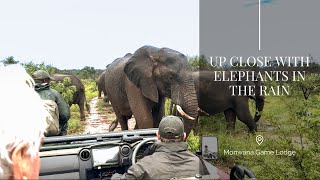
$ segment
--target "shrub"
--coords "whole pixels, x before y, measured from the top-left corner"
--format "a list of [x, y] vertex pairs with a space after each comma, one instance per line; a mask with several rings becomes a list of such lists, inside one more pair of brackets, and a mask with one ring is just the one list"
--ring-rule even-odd
[[51, 88], [52, 88], [58, 91], [62, 96], [67, 103], [73, 101], [73, 96], [74, 94], [77, 90], [76, 86], [72, 85], [71, 84], [71, 79], [69, 77], [65, 77], [63, 82], [57, 82], [51, 81], [50, 84]]

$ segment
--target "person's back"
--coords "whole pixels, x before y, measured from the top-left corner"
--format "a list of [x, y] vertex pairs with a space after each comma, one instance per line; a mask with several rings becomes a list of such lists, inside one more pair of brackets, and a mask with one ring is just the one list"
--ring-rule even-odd
[[162, 119], [159, 125], [158, 139], [162, 141], [155, 143], [154, 153], [152, 155], [146, 156], [135, 164], [130, 167], [127, 172], [121, 176], [118, 174], [113, 176], [112, 179], [160, 179], [183, 178], [194, 177], [199, 174], [204, 174], [205, 168], [200, 158], [188, 151], [187, 147], [187, 143], [183, 141], [185, 141], [186, 135], [184, 132], [184, 126], [182, 122], [178, 117], [174, 116], [167, 116]]
[[[185, 177], [194, 177], [198, 174], [203, 174], [204, 167], [200, 159], [196, 156], [187, 150], [187, 142], [171, 142], [167, 143], [161, 142], [156, 145], [155, 152], [151, 155], [147, 156], [139, 161], [136, 166], [139, 166], [145, 173], [137, 179], [168, 179], [176, 177], [182, 178]], [[134, 174], [135, 172], [129, 169], [127, 173], [129, 175], [126, 177], [130, 177], [130, 174]], [[137, 177], [136, 175], [133, 176]]]
[[38, 93], [42, 99], [53, 100], [53, 101], [57, 101], [57, 97], [60, 93], [57, 91], [51, 88], [49, 84], [47, 83], [38, 83], [35, 85], [35, 89]]
[[59, 122], [60, 134], [58, 135], [67, 135], [68, 121], [70, 117], [70, 107], [65, 101], [59, 92], [51, 88], [49, 83], [52, 78], [51, 78], [48, 73], [42, 70], [38, 70], [33, 73], [32, 76], [36, 82], [35, 89], [43, 100], [50, 100], [54, 101], [57, 105], [59, 113]]

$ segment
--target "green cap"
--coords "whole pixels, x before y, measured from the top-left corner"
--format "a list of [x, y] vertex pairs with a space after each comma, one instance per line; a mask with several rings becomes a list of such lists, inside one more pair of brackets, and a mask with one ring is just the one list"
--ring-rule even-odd
[[53, 80], [55, 79], [51, 77], [48, 72], [47, 72], [43, 70], [39, 70], [35, 71], [32, 75], [32, 76], [35, 80], [48, 79]]
[[170, 116], [163, 117], [159, 125], [159, 132], [161, 137], [169, 139], [175, 139], [180, 138], [183, 136], [184, 130], [184, 125], [182, 121], [179, 117], [170, 115]]

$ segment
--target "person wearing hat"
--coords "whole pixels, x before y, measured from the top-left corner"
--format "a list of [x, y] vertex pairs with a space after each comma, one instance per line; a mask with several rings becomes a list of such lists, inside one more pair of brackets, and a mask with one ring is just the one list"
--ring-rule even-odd
[[[57, 105], [59, 113], [59, 124], [60, 134], [57, 135], [67, 135], [68, 121], [70, 117], [70, 107], [65, 101], [59, 92], [54, 89], [53, 90], [50, 86], [50, 80], [54, 80], [49, 74], [49, 73], [43, 70], [38, 70], [33, 73], [32, 72], [32, 77], [34, 80], [36, 84], [35, 85], [35, 89], [43, 100], [50, 100], [54, 101]], [[46, 135], [49, 136], [51, 135]]]
[[155, 149], [153, 155], [146, 156], [130, 167], [126, 173], [122, 175], [118, 174], [113, 175], [111, 179], [168, 179], [175, 178], [194, 177], [198, 174], [203, 174], [204, 167], [201, 161], [198, 157], [187, 150], [186, 135], [184, 131], [184, 125], [182, 121], [179, 117], [175, 116], [165, 116], [161, 121], [159, 125], [159, 129], [157, 135], [159, 142], [155, 143]]

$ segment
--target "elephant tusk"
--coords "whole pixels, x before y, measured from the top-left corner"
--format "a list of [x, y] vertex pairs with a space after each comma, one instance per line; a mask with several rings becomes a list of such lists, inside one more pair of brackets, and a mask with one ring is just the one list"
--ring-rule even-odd
[[190, 120], [194, 120], [196, 119], [187, 114], [182, 110], [181, 106], [177, 105], [176, 106], [177, 110], [180, 114], [181, 115], [185, 118]]
[[204, 111], [198, 107], [198, 112], [207, 116], [209, 116], [209, 113], [208, 113]]

